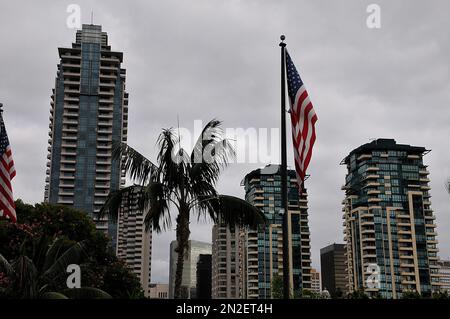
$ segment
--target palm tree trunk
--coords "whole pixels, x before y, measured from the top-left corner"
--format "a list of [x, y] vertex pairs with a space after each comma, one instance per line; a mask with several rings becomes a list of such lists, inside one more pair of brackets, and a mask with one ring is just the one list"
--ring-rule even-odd
[[177, 260], [175, 277], [175, 281], [174, 298], [179, 299], [186, 296], [182, 296], [182, 291], [181, 287], [184, 264], [184, 258], [188, 244], [190, 232], [189, 227], [189, 210], [183, 207], [180, 207], [180, 212], [176, 219], [177, 223], [176, 233], [177, 245], [177, 250], [176, 248], [177, 256]]

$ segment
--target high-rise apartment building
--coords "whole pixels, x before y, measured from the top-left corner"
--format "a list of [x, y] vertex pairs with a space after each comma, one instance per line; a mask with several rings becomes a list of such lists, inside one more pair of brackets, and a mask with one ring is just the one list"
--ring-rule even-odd
[[219, 224], [214, 224], [212, 231], [212, 299], [240, 299], [245, 298], [245, 283], [242, 279], [244, 276], [244, 265], [245, 261], [244, 254], [244, 244], [245, 234], [244, 230], [238, 226], [229, 227]]
[[[76, 39], [70, 48], [58, 48], [60, 61], [57, 67], [57, 75], [51, 99], [49, 141], [45, 193], [45, 201], [67, 205], [83, 210], [92, 217], [102, 207], [109, 192], [121, 188], [125, 175], [121, 170], [120, 161], [112, 158], [112, 145], [127, 140], [128, 104], [128, 95], [125, 91], [125, 70], [121, 68], [123, 53], [112, 50], [108, 43], [108, 38], [99, 25], [84, 25], [76, 33]], [[108, 232], [108, 223], [106, 218], [96, 222], [97, 228]], [[109, 234], [115, 243], [116, 229], [115, 222], [109, 224]]]
[[142, 211], [138, 210], [138, 190], [133, 191], [122, 198], [121, 206], [119, 211], [118, 222], [117, 247], [116, 252], [118, 257], [125, 262], [132, 271], [139, 279], [144, 292], [145, 296], [150, 297], [151, 279], [151, 267], [152, 245], [152, 234], [151, 229], [147, 231], [144, 223], [145, 217]]
[[439, 271], [440, 277], [441, 287], [441, 291], [446, 291], [450, 294], [450, 260], [440, 260], [438, 263], [440, 267]]
[[320, 294], [322, 291], [321, 287], [321, 283], [320, 272], [319, 272], [314, 268], [312, 268], [311, 271], [311, 286], [310, 291], [314, 292], [315, 293]]
[[436, 225], [430, 200], [429, 171], [423, 161], [423, 156], [429, 152], [423, 147], [398, 144], [392, 139], [379, 139], [356, 148], [341, 162], [347, 166], [348, 171], [343, 189], [346, 195], [343, 205], [344, 233], [346, 244], [346, 260], [349, 291], [363, 290], [369, 295], [380, 295], [386, 298], [400, 298], [405, 291], [415, 291], [426, 296], [439, 289], [439, 273]]
[[[271, 284], [275, 275], [283, 276], [283, 239], [282, 228], [283, 216], [280, 212], [282, 206], [281, 199], [281, 180], [280, 165], [268, 165], [264, 168], [255, 170], [246, 175], [243, 181], [247, 201], [259, 208], [264, 212], [268, 220], [268, 224], [255, 230], [247, 230], [245, 241], [245, 270], [246, 298], [272, 298]], [[307, 194], [305, 189], [300, 195], [298, 190], [295, 171], [288, 169], [288, 211], [289, 247], [290, 253], [289, 257], [290, 285], [293, 293], [303, 289], [311, 290], [311, 273], [310, 236], [308, 220]]]
[[[182, 296], [183, 299], [193, 299], [197, 298], [196, 290], [197, 288], [197, 267], [200, 254], [211, 254], [212, 248], [212, 244], [193, 240], [189, 240], [187, 248], [185, 252], [184, 263], [181, 286]], [[169, 299], [173, 299], [175, 290], [175, 278], [177, 259], [178, 253], [177, 255], [176, 249], [178, 244], [176, 240], [173, 240], [170, 245], [169, 286]]]
[[345, 296], [347, 292], [347, 288], [348, 284], [346, 266], [346, 245], [334, 243], [325, 247], [320, 250], [321, 274], [322, 289], [328, 291], [333, 298]]

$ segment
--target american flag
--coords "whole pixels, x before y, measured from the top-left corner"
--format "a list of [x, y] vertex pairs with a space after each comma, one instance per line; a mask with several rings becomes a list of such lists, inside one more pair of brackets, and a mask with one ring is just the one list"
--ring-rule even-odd
[[16, 174], [14, 166], [14, 162], [12, 158], [12, 154], [11, 150], [2, 115], [0, 109], [0, 217], [2, 216], [8, 218], [14, 222], [16, 222], [16, 217], [15, 206], [11, 184], [11, 180], [13, 179]]
[[318, 119], [305, 87], [295, 66], [288, 52], [286, 50], [286, 65], [287, 75], [288, 93], [290, 100], [290, 110], [292, 129], [293, 146], [294, 150], [295, 166], [299, 191], [302, 189], [307, 169], [311, 159], [313, 146], [316, 138], [315, 129], [315, 124]]

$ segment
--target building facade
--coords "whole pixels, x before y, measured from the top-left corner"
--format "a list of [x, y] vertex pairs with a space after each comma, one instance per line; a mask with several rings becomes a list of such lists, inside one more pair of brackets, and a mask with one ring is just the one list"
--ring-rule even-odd
[[438, 262], [440, 267], [439, 271], [441, 284], [441, 291], [447, 291], [450, 295], [450, 260], [441, 260]]
[[321, 277], [322, 289], [328, 291], [332, 298], [346, 296], [348, 283], [347, 283], [346, 260], [346, 245], [334, 243], [321, 249], [320, 251], [321, 273]]
[[314, 268], [312, 268], [311, 271], [311, 286], [310, 290], [315, 293], [319, 294], [322, 292], [321, 285], [321, 279], [320, 272], [319, 272]]
[[430, 202], [429, 172], [422, 158], [428, 151], [423, 147], [398, 144], [393, 139], [379, 139], [363, 145], [352, 151], [341, 164], [346, 165], [348, 171], [343, 189], [346, 195], [343, 205], [344, 233], [346, 245], [346, 262], [349, 291], [362, 290], [369, 295], [380, 295], [385, 298], [401, 298], [404, 291], [415, 291], [424, 295], [428, 295], [439, 289], [439, 272], [435, 217]]
[[123, 260], [127, 265], [139, 279], [144, 292], [145, 296], [150, 296], [151, 280], [151, 267], [152, 245], [152, 234], [151, 229], [147, 231], [144, 223], [145, 217], [143, 213], [138, 208], [138, 191], [136, 190], [123, 197], [118, 217], [117, 246], [116, 253], [119, 259]]
[[212, 254], [200, 254], [198, 259], [196, 273], [196, 299], [211, 299], [212, 295], [211, 296], [212, 286]]
[[[199, 260], [199, 256], [202, 254], [211, 254], [212, 250], [212, 245], [208, 243], [193, 240], [189, 240], [184, 259], [184, 264], [182, 276], [182, 282], [181, 286], [183, 299], [193, 299], [197, 298], [196, 290], [197, 286], [197, 264]], [[177, 245], [177, 241], [175, 240], [170, 243], [169, 289], [169, 298], [174, 299], [175, 283], [175, 278], [177, 259], [178, 255], [176, 251]]]
[[[268, 165], [264, 168], [255, 170], [246, 175], [243, 181], [247, 201], [259, 208], [264, 212], [268, 220], [268, 224], [255, 230], [246, 230], [245, 247], [245, 271], [243, 280], [246, 284], [246, 292], [245, 297], [250, 299], [255, 298], [263, 299], [272, 297], [271, 284], [275, 275], [283, 276], [283, 243], [282, 224], [283, 216], [280, 212], [282, 206], [281, 199], [281, 180], [280, 165]], [[303, 190], [301, 196], [298, 191], [295, 170], [288, 170], [288, 217], [290, 259], [289, 261], [290, 279], [292, 294], [303, 289], [311, 290], [311, 270], [310, 235], [308, 221], [307, 192]]]
[[[99, 211], [110, 191], [118, 190], [124, 182], [125, 173], [121, 171], [120, 161], [112, 158], [112, 145], [127, 140], [128, 102], [128, 94], [125, 90], [125, 70], [121, 68], [123, 53], [112, 51], [108, 43], [108, 38], [99, 25], [84, 25], [76, 33], [76, 40], [70, 48], [58, 48], [60, 60], [57, 69], [57, 75], [51, 101], [45, 195], [46, 202], [68, 205], [84, 211], [92, 217]], [[115, 244], [116, 228], [114, 222], [108, 225], [107, 218], [96, 222], [97, 228], [109, 233]]]
[[167, 284], [154, 283], [150, 284], [150, 292], [148, 297], [151, 299], [169, 299], [169, 285]]
[[245, 233], [243, 229], [237, 226], [229, 227], [215, 223], [212, 230], [212, 299], [240, 299], [245, 298], [245, 283], [242, 279], [244, 276], [244, 265], [245, 261], [243, 252]]

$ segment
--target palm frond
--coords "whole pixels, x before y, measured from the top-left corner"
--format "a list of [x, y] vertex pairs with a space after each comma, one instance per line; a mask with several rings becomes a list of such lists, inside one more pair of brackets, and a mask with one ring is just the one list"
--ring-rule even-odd
[[192, 181], [203, 180], [209, 181], [214, 185], [216, 184], [220, 175], [222, 171], [236, 156], [234, 148], [231, 144], [227, 139], [225, 139], [215, 142], [211, 142], [205, 149], [205, 153], [201, 162], [195, 163], [192, 166], [190, 170], [190, 177]]
[[117, 220], [120, 208], [123, 202], [123, 199], [126, 198], [131, 199], [130, 195], [137, 189], [141, 186], [133, 185], [115, 191], [111, 191], [108, 195], [106, 200], [97, 215], [98, 218], [103, 218], [101, 217], [107, 216], [113, 221]]
[[[157, 142], [159, 149], [157, 158], [158, 162], [158, 180], [165, 184], [169, 191], [175, 189], [179, 184], [179, 179], [183, 177], [180, 173], [180, 166], [182, 161], [178, 162], [174, 161], [175, 156], [180, 155], [176, 153], [177, 151], [176, 147], [178, 144], [177, 136], [174, 134], [173, 129], [164, 129], [159, 136]], [[182, 153], [180, 157], [184, 157]]]
[[171, 227], [171, 219], [169, 205], [170, 207], [169, 199], [170, 193], [165, 185], [159, 182], [154, 181], [143, 187], [139, 193], [138, 207], [141, 212], [145, 212], [145, 216], [144, 223], [148, 232], [151, 228], [158, 233], [166, 230]]
[[45, 267], [46, 257], [50, 247], [52, 246], [51, 239], [49, 236], [42, 236], [38, 238], [33, 240], [32, 244], [33, 248], [32, 255], [31, 254], [32, 258], [34, 264], [38, 270], [39, 271], [40, 271], [46, 268]]
[[140, 153], [130, 146], [125, 143], [120, 143], [113, 146], [113, 158], [117, 159], [121, 159], [122, 163], [122, 167], [129, 175], [131, 179], [136, 181], [140, 184], [145, 184], [148, 180], [152, 179], [158, 168], [148, 159]]
[[213, 119], [207, 123], [203, 129], [201, 135], [199, 136], [191, 154], [191, 163], [198, 163], [202, 161], [203, 153], [205, 147], [212, 142], [216, 141], [217, 137], [221, 136], [223, 132], [221, 128], [221, 121]]
[[221, 172], [236, 155], [233, 147], [230, 142], [222, 137], [223, 133], [220, 121], [212, 119], [205, 127], [195, 146], [191, 155], [192, 165], [189, 172], [190, 178], [192, 185], [193, 198], [209, 196], [214, 197], [218, 195], [215, 191], [215, 187]]
[[64, 250], [65, 246], [65, 240], [61, 238], [57, 238], [50, 246], [47, 250], [45, 256], [45, 260], [42, 268], [42, 272], [44, 272], [50, 268], [53, 265]]
[[14, 270], [12, 266], [8, 261], [1, 253], [0, 256], [0, 272], [2, 272], [6, 274], [7, 276], [11, 276], [14, 274]]
[[61, 293], [55, 292], [45, 292], [39, 297], [42, 299], [70, 299], [67, 296]]
[[67, 266], [71, 264], [75, 264], [79, 263], [81, 259], [85, 254], [85, 243], [84, 241], [78, 242], [73, 245], [68, 249], [45, 271], [43, 275], [43, 279], [51, 282], [55, 281], [61, 277], [66, 275]]
[[64, 295], [71, 299], [112, 299], [112, 296], [106, 292], [102, 290], [97, 288], [87, 287], [83, 287], [81, 288], [67, 289], [63, 291]]
[[36, 298], [38, 294], [37, 283], [37, 276], [38, 272], [33, 262], [29, 257], [25, 256], [20, 256], [13, 262], [12, 266], [14, 270], [15, 275], [14, 284], [14, 290], [21, 295], [22, 298]]
[[247, 227], [254, 229], [259, 225], [263, 225], [268, 221], [262, 211], [246, 201], [237, 197], [226, 195], [219, 195], [219, 196], [201, 201], [203, 203], [207, 206], [209, 213], [213, 221], [227, 225], [235, 225]]

